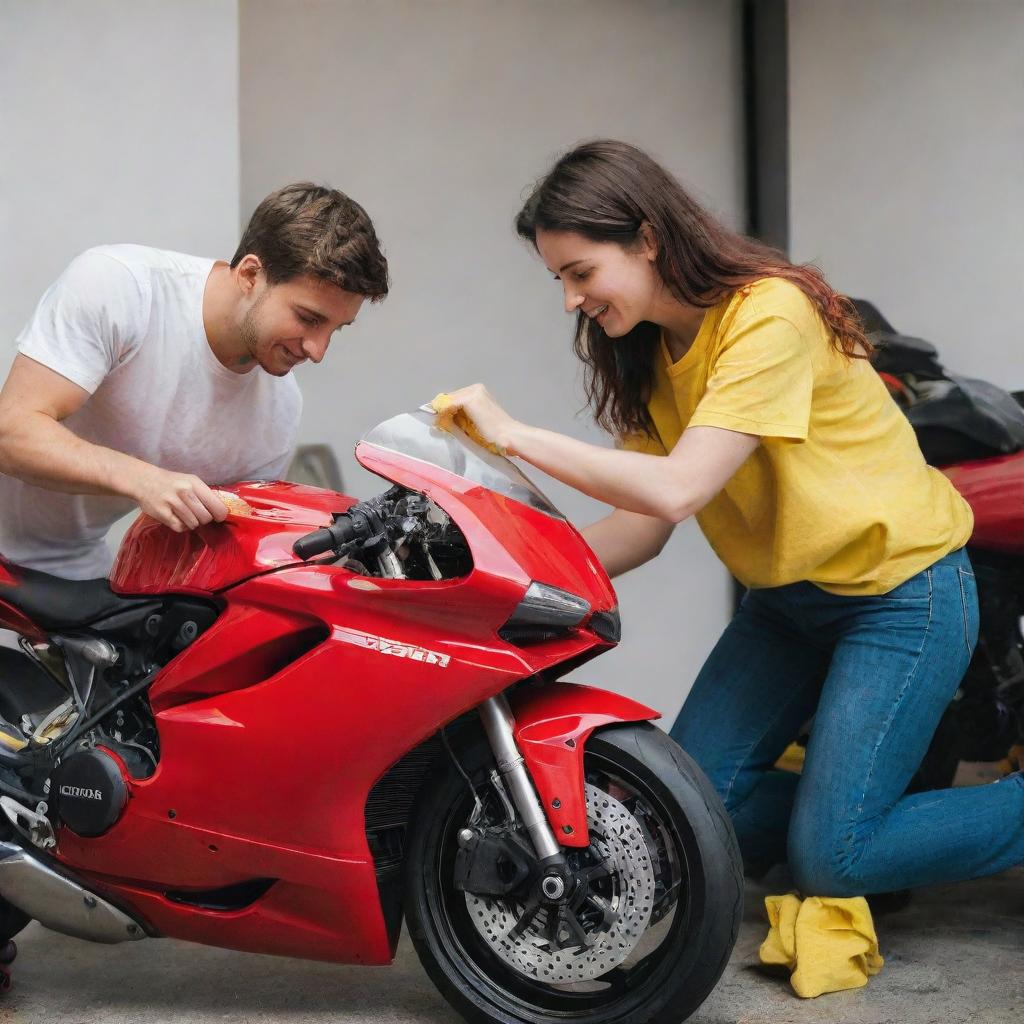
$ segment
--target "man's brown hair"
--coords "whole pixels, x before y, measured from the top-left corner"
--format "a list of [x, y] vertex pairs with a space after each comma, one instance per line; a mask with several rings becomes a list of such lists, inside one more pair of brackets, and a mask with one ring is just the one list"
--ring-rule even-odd
[[306, 182], [286, 186], [268, 195], [252, 214], [230, 266], [235, 267], [249, 253], [259, 256], [269, 284], [276, 284], [301, 275], [309, 275], [376, 302], [388, 294], [388, 268], [370, 218], [362, 207], [340, 191]]

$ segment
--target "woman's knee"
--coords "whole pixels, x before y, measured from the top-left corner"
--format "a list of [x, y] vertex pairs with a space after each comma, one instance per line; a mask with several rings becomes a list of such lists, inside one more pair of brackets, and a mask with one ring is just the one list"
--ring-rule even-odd
[[820, 823], [815, 828], [801, 828], [795, 821], [788, 838], [788, 862], [797, 888], [806, 896], [848, 897], [865, 895], [865, 881], [858, 869], [860, 847], [853, 835]]

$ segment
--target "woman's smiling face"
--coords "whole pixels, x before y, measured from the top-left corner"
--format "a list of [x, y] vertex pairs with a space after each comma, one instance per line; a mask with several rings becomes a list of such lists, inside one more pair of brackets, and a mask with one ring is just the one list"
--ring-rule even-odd
[[649, 319], [649, 313], [662, 290], [662, 282], [655, 265], [656, 251], [649, 241], [640, 240], [637, 246], [629, 249], [615, 242], [594, 241], [574, 232], [537, 229], [536, 246], [547, 267], [563, 284], [566, 312], [581, 311], [597, 322], [609, 337], [622, 337], [643, 320]]

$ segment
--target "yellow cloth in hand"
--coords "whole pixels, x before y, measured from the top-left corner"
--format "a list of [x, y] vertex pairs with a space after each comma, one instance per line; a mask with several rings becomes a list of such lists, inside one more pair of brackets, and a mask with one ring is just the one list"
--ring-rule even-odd
[[863, 987], [870, 976], [879, 973], [883, 964], [869, 907], [865, 898], [839, 898], [809, 897], [802, 902], [796, 895], [766, 896], [765, 903], [771, 929], [759, 952], [762, 964], [787, 966], [791, 971], [791, 984], [797, 996], [811, 999], [824, 993]]
[[467, 413], [461, 408], [454, 408], [450, 396], [446, 393], [440, 393], [431, 401], [430, 406], [437, 415], [437, 425], [442, 429], [450, 431], [453, 426], [457, 427], [476, 443], [496, 455], [505, 456], [506, 452], [497, 445], [486, 440]]
[[253, 515], [254, 511], [251, 505], [247, 501], [236, 494], [227, 491], [214, 489], [214, 493], [220, 498], [227, 508], [229, 514], [238, 517], [249, 517]]

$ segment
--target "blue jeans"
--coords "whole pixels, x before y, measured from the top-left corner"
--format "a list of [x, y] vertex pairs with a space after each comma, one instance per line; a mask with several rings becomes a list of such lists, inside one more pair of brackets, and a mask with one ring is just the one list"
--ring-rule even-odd
[[[956, 551], [883, 596], [837, 596], [807, 582], [749, 592], [702, 669], [670, 734], [706, 772], [730, 812], [747, 863], [771, 864], [788, 859], [797, 885], [808, 895], [851, 896], [979, 877], [1024, 862], [1024, 780], [1019, 773], [992, 785], [904, 795], [964, 674], [978, 635], [976, 582], [966, 552]], [[814, 721], [802, 776], [774, 770], [772, 766], [812, 714]]]

